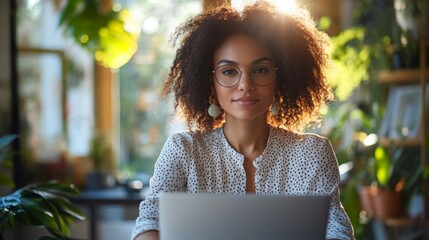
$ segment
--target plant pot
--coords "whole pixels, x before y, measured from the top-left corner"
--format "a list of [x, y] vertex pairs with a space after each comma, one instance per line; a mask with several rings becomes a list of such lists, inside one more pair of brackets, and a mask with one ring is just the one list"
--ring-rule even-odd
[[374, 207], [374, 214], [377, 219], [384, 220], [390, 218], [397, 218], [403, 216], [403, 209], [402, 204], [401, 197], [400, 193], [392, 190], [386, 190], [375, 187], [371, 189], [372, 198], [372, 202]]
[[[429, 0], [418, 0], [412, 1], [408, 0], [394, 0], [395, 14], [398, 25], [405, 31], [410, 31], [416, 39], [429, 38]], [[415, 3], [415, 6], [412, 5], [413, 1]], [[417, 9], [417, 13], [415, 10], [413, 9]]]
[[360, 189], [359, 197], [360, 197], [361, 206], [362, 210], [366, 212], [368, 218], [374, 216], [375, 213], [373, 203], [372, 197], [371, 186], [361, 186]]

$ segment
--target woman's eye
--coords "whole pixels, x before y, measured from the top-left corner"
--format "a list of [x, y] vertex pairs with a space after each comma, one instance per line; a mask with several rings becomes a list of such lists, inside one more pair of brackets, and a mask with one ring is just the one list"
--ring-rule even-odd
[[226, 69], [222, 70], [222, 73], [225, 75], [232, 75], [237, 74], [237, 70], [233, 69]]
[[269, 71], [270, 70], [266, 67], [262, 66], [257, 66], [259, 67], [255, 67], [253, 70], [253, 73], [260, 74], [268, 73]]

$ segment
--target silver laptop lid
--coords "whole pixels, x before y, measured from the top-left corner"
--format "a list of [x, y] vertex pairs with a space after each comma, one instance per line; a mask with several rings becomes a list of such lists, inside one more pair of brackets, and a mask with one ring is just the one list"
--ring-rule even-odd
[[329, 208], [329, 196], [297, 196], [263, 195], [250, 194], [244, 195], [212, 194], [161, 193], [160, 198], [160, 240], [237, 240], [244, 239], [248, 240], [307, 239], [325, 239], [326, 230]]

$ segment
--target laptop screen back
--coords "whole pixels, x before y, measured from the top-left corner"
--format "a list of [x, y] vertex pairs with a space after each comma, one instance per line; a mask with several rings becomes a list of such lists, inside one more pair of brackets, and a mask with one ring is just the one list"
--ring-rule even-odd
[[329, 208], [329, 196], [295, 196], [261, 195], [252, 194], [244, 195], [208, 194], [162, 193], [160, 197], [160, 240], [237, 240], [244, 239], [249, 240], [274, 239], [325, 239], [326, 230]]

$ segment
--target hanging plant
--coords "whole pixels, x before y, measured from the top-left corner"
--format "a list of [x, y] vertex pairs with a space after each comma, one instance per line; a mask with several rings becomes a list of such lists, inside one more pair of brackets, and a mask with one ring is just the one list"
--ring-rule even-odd
[[97, 0], [69, 0], [62, 11], [59, 22], [60, 27], [64, 28], [65, 35], [71, 37], [81, 46], [89, 50], [93, 55], [96, 61], [101, 65], [106, 67], [116, 69], [126, 64], [137, 50], [138, 46], [138, 40], [140, 36], [140, 30], [138, 22], [130, 12], [119, 7], [112, 8], [107, 11], [102, 11], [100, 4]]

